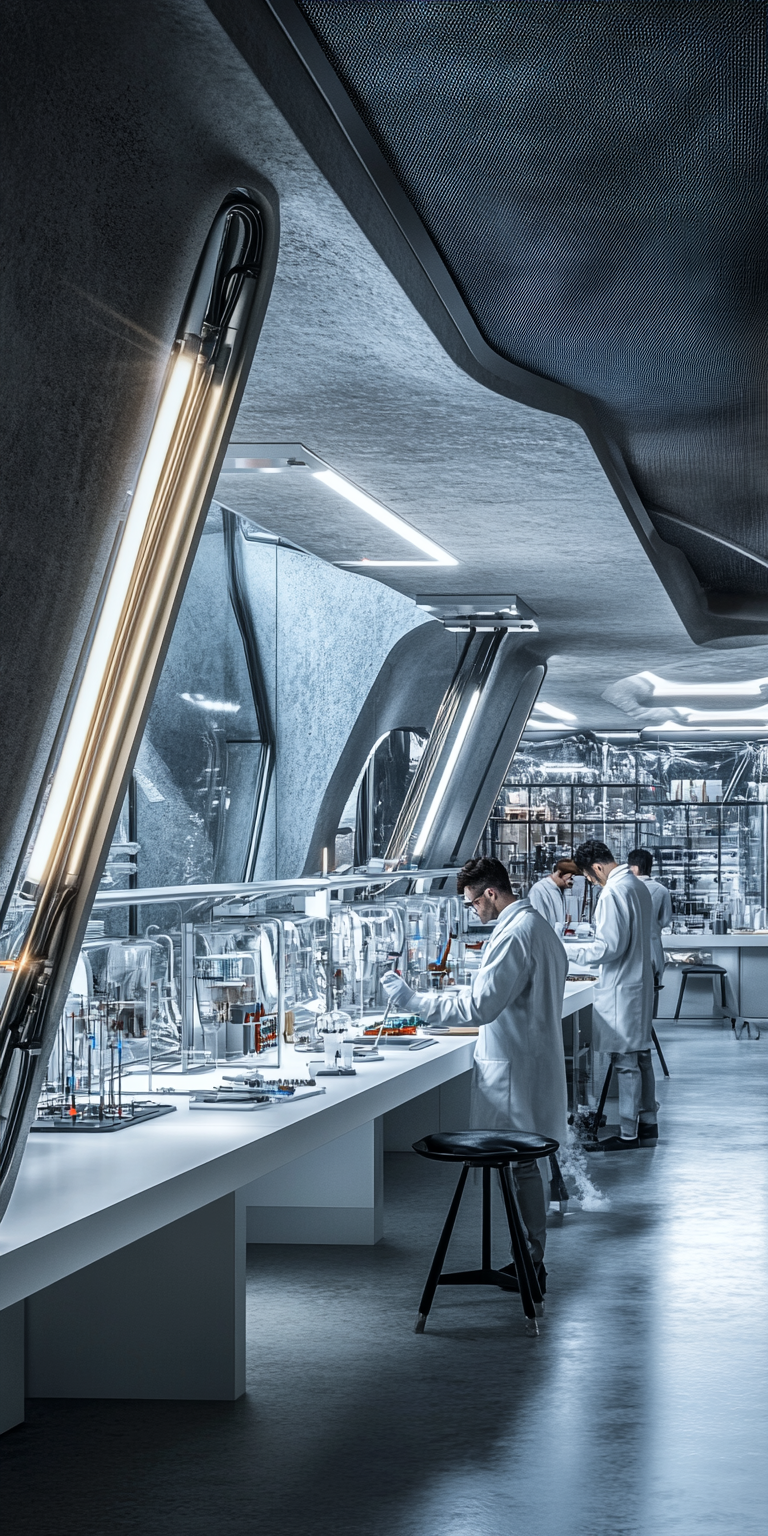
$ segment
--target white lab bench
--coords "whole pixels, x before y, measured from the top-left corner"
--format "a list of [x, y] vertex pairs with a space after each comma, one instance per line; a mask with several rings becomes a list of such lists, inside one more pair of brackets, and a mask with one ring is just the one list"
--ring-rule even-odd
[[[419, 1115], [414, 1140], [449, 1119], [460, 1129], [462, 1095], [451, 1097], [453, 1083], [467, 1082], [474, 1052], [474, 1037], [442, 1037], [420, 1051], [384, 1047], [384, 1060], [359, 1065], [356, 1077], [318, 1079], [326, 1093], [258, 1110], [192, 1111], [187, 1097], [176, 1097], [177, 1112], [113, 1134], [31, 1134], [13, 1196], [0, 1228], [0, 1430], [22, 1421], [24, 1395], [35, 1396], [233, 1400], [245, 1390], [245, 1241], [376, 1243], [382, 1232], [382, 1157], [385, 1117], [411, 1101], [426, 1103], [437, 1091], [437, 1114]], [[569, 985], [562, 1016], [572, 1018], [591, 1001], [591, 985]], [[308, 1059], [286, 1049], [282, 1074], [304, 1077]]]
[[[727, 972], [726, 989], [728, 1012], [734, 1017], [755, 1020], [768, 1020], [768, 933], [738, 933], [716, 934], [699, 932], [686, 934], [663, 934], [662, 939], [665, 951], [670, 957], [675, 951], [694, 954], [710, 953], [712, 963], [723, 966]], [[705, 977], [691, 977], [687, 982], [681, 1017], [706, 1018], [719, 1011], [719, 994], [717, 1004], [713, 1004], [713, 984]], [[658, 1013], [660, 1019], [673, 1018], [682, 982], [682, 971], [668, 964], [664, 974]]]

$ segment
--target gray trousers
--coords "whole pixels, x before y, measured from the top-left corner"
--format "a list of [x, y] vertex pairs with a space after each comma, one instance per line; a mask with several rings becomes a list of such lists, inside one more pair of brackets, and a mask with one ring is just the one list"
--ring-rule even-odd
[[651, 1057], [651, 1048], [638, 1052], [612, 1053], [611, 1059], [618, 1080], [619, 1119], [622, 1136], [635, 1138], [638, 1133], [638, 1119], [651, 1124], [656, 1124], [658, 1105], [655, 1095], [655, 1080]]
[[520, 1212], [528, 1237], [529, 1247], [533, 1261], [538, 1266], [543, 1260], [546, 1241], [546, 1225], [547, 1203], [545, 1199], [544, 1186], [538, 1163], [533, 1161], [511, 1169]]

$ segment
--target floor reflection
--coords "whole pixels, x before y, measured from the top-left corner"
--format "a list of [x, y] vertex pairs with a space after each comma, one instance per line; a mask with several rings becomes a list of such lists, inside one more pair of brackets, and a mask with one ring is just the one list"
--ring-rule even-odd
[[[291, 1536], [657, 1536], [701, 1531], [710, 1536], [764, 1536], [766, 1407], [765, 1094], [768, 1042], [739, 1042], [717, 1025], [664, 1027], [672, 1079], [660, 1084], [662, 1139], [655, 1150], [595, 1159], [594, 1179], [610, 1197], [610, 1208], [553, 1218], [548, 1238], [548, 1307], [539, 1340], [526, 1338], [517, 1300], [489, 1290], [441, 1289], [423, 1338], [412, 1333], [418, 1298], [455, 1179], [454, 1170], [401, 1153], [388, 1158], [386, 1241], [375, 1249], [257, 1248], [249, 1250], [249, 1392], [238, 1405], [33, 1403], [29, 1424], [2, 1441], [4, 1513], [14, 1534], [119, 1532]], [[479, 1239], [479, 1189], [469, 1184], [450, 1264], [474, 1266]], [[497, 1219], [498, 1257], [504, 1263], [503, 1222]]]

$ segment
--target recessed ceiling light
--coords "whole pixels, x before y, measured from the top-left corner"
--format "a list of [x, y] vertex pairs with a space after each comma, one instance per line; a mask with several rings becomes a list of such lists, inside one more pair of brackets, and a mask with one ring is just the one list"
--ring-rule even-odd
[[725, 710], [698, 710], [684, 706], [677, 706], [678, 712], [686, 717], [689, 722], [717, 721], [727, 723], [737, 723], [741, 721], [751, 721], [765, 723], [768, 719], [768, 706], [764, 706], [751, 710], [747, 709], [731, 711]]
[[744, 695], [759, 696], [763, 688], [768, 685], [768, 678], [731, 682], [693, 683], [682, 681], [665, 680], [649, 671], [644, 671], [638, 675], [652, 684], [654, 697], [670, 697], [688, 695], [692, 697]]

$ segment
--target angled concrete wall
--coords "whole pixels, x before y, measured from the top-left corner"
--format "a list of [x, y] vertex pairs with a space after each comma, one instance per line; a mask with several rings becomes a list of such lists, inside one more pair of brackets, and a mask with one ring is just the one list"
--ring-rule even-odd
[[123, 507], [137, 470], [184, 297], [212, 218], [224, 195], [237, 185], [262, 186], [257, 123], [262, 93], [202, 0], [151, 0], [44, 3], [5, 8], [0, 26], [0, 103], [5, 211], [0, 240], [0, 324], [3, 336], [3, 408], [0, 414], [0, 444], [4, 494], [0, 511], [0, 660], [5, 728], [0, 735], [0, 884], [4, 888], [16, 862]]
[[[303, 553], [275, 545], [245, 541], [243, 566], [276, 737], [276, 762], [256, 871], [257, 878], [291, 878], [306, 869], [319, 869], [321, 843], [316, 834], [317, 825], [327, 826], [326, 845], [332, 848], [339, 817], [356, 776], [378, 735], [390, 726], [379, 725], [376, 711], [367, 710], [364, 725], [358, 724], [377, 679], [404, 636], [419, 644], [423, 631], [437, 629], [409, 599], [375, 581], [343, 571]], [[322, 807], [335, 804], [341, 795], [338, 811], [321, 817]], [[340, 787], [328, 797], [330, 783]]]

